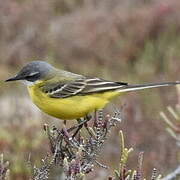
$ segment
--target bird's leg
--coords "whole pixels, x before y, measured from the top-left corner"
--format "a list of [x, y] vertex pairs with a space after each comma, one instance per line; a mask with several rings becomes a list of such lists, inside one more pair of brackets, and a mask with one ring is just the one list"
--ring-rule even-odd
[[[87, 122], [92, 119], [92, 116], [91, 115], [87, 115], [86, 117], [87, 121], [84, 123], [84, 127], [85, 127], [90, 136], [92, 136], [92, 132], [90, 130], [88, 126], [88, 123]], [[94, 120], [95, 121], [97, 120], [97, 116], [96, 118], [97, 114], [96, 112], [98, 111], [95, 111]], [[98, 123], [94, 122], [93, 125], [94, 126]]]
[[65, 120], [64, 119], [63, 124], [66, 125], [67, 121]]
[[92, 117], [92, 116], [87, 114], [84, 118], [83, 122], [81, 119], [77, 119], [78, 123], [78, 125], [79, 125], [77, 130], [76, 131], [73, 135], [72, 137], [74, 138], [83, 126], [84, 125], [87, 130], [87, 123]]
[[97, 112], [99, 111], [95, 110], [94, 115], [94, 120], [93, 127], [96, 127], [97, 123]]
[[69, 132], [70, 132], [75, 129], [79, 127], [80, 126], [81, 126], [85, 123], [91, 119], [91, 115], [87, 115], [84, 117], [84, 121], [80, 120], [82, 119], [77, 119], [78, 123], [79, 124], [77, 124], [72, 127], [66, 130]]
[[[73, 138], [74, 138], [83, 126], [86, 120], [82, 121], [81, 119], [77, 119], [78, 125], [77, 123], [78, 127], [77, 130], [75, 132], [72, 137]], [[85, 118], [84, 117], [84, 119], [85, 119]]]
[[[70, 132], [82, 125], [84, 124], [84, 120], [83, 122], [81, 122], [78, 124], [74, 125], [74, 126], [69, 128], [69, 129], [66, 130], [69, 132]], [[78, 119], [77, 120], [78, 122]]]
[[91, 121], [92, 116], [88, 114], [87, 114], [84, 119], [85, 119], [84, 124], [85, 127], [87, 127], [87, 123], [90, 119]]

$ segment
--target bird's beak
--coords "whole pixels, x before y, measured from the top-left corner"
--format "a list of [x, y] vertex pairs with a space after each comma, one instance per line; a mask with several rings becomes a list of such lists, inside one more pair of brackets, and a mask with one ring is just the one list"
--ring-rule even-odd
[[15, 76], [10, 78], [6, 80], [5, 81], [5, 82], [14, 81], [21, 80], [23, 78], [17, 75]]

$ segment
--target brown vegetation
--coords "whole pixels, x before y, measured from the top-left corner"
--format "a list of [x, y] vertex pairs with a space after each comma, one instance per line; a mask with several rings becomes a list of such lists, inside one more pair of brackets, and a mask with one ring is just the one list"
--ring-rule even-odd
[[[61, 68], [75, 72], [93, 76], [97, 76], [117, 81], [126, 81], [130, 83], [147, 82], [151, 81], [155, 82], [179, 80], [180, 74], [180, 13], [180, 1], [176, 0], [110, 0], [38, 0], [40, 1], [33, 0], [29, 1], [25, 0], [0, 0], [0, 109], [0, 152], [4, 153], [4, 158], [10, 161], [11, 177], [14, 180], [28, 179], [29, 173], [26, 164], [30, 152], [37, 166], [48, 150], [47, 141], [43, 134], [40, 130], [45, 122], [51, 125], [54, 124], [61, 126], [61, 122], [39, 112], [31, 103], [27, 97], [24, 87], [18, 84], [14, 83], [8, 85], [3, 82], [8, 76], [16, 72], [21, 65], [29, 61], [36, 59], [44, 59]], [[128, 147], [132, 146], [137, 154], [141, 151], [145, 151], [144, 168], [144, 175], [150, 176], [152, 167], [156, 167], [161, 174], [166, 174], [176, 167], [179, 161], [179, 150], [174, 140], [164, 132], [164, 124], [160, 121], [159, 112], [165, 109], [166, 105], [174, 105], [180, 102], [179, 98], [180, 92], [174, 88], [161, 88], [157, 90], [149, 90], [137, 93], [132, 93], [128, 96], [123, 97], [115, 102], [116, 106], [123, 107], [124, 121], [112, 134], [103, 151], [103, 157], [106, 156], [104, 163], [111, 167], [118, 163], [117, 157], [119, 152], [116, 145], [118, 142], [117, 136], [119, 129], [123, 129]], [[107, 175], [101, 168], [93, 174], [100, 179], [104, 179]], [[130, 167], [134, 167], [136, 155], [130, 159], [129, 163]], [[112, 111], [112, 105], [108, 105], [107, 111]]]

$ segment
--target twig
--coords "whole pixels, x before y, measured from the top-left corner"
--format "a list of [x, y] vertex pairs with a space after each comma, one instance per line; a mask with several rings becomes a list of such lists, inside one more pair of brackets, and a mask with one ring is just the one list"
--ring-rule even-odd
[[173, 172], [169, 174], [165, 177], [160, 180], [174, 180], [179, 177], [180, 177], [180, 166], [178, 166]]

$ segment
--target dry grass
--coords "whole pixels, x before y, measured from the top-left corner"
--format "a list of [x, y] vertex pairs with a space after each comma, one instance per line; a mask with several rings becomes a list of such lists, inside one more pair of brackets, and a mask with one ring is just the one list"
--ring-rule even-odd
[[[16, 71], [22, 64], [33, 59], [44, 59], [58, 66], [66, 69], [72, 71], [119, 81], [140, 82], [175, 80], [179, 80], [180, 55], [179, 51], [180, 47], [180, 2], [177, 0], [148, 0], [150, 1], [114, 0], [110, 1], [106, 0], [101, 1], [93, 0], [38, 0], [25, 1], [19, 0], [0, 0], [3, 1], [0, 6], [0, 75], [1, 79], [0, 98], [0, 120], [1, 124], [0, 131], [0, 150], [11, 163], [12, 179], [24, 180], [28, 176], [27, 171], [24, 165], [29, 153], [32, 152], [34, 158], [39, 161], [46, 151], [46, 145], [44, 137], [38, 133], [42, 126], [44, 120], [53, 123], [59, 124], [59, 122], [47, 116], [42, 115], [31, 103], [28, 99], [24, 89], [17, 84], [6, 84], [1, 81], [6, 78]], [[173, 105], [179, 103], [174, 88], [164, 88], [164, 89], [144, 91], [138, 94], [133, 93], [121, 99], [121, 104], [119, 100], [115, 102], [118, 107], [127, 104], [124, 108], [125, 121], [122, 125], [125, 133], [127, 143], [135, 149], [136, 155], [140, 151], [145, 151], [144, 167], [145, 176], [151, 173], [150, 169], [155, 167], [163, 174], [165, 174], [175, 167], [178, 162], [178, 150], [174, 141], [164, 131], [163, 123], [159, 121], [158, 113], [168, 105]], [[116, 137], [119, 130], [117, 127], [104, 149], [105, 163], [112, 167], [117, 163], [118, 150], [115, 145], [118, 141]], [[100, 170], [96, 173], [104, 180], [104, 171]], [[134, 155], [129, 163], [133, 167], [136, 158]], [[113, 110], [110, 104], [108, 111]]]

